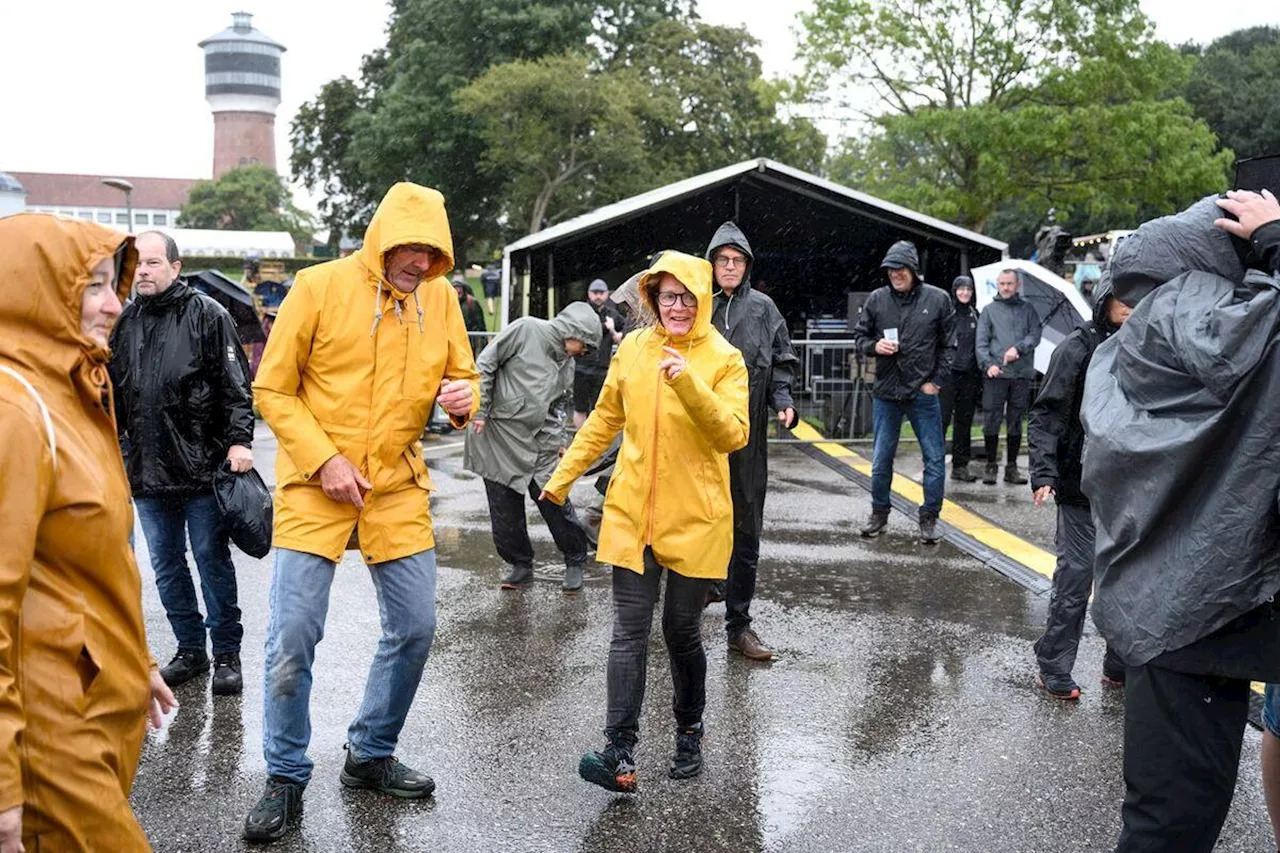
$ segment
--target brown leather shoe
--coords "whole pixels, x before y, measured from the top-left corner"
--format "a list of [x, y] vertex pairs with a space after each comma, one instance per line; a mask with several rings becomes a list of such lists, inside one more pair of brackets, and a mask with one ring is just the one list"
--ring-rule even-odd
[[762, 645], [758, 637], [754, 631], [748, 629], [729, 639], [728, 644], [729, 648], [738, 652], [748, 659], [758, 661], [770, 661], [774, 658], [772, 651]]

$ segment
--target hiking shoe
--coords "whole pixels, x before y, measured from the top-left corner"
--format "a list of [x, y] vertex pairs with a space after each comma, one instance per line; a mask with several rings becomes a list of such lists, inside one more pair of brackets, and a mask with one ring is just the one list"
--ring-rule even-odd
[[937, 516], [930, 513], [922, 513], [919, 519], [920, 539], [923, 544], [930, 545], [935, 544], [939, 541], [940, 536], [937, 530]]
[[534, 575], [532, 565], [524, 566], [511, 566], [506, 574], [501, 581], [501, 589], [508, 590], [513, 590], [520, 589], [533, 581]]
[[242, 693], [243, 683], [239, 653], [225, 653], [215, 655], [213, 661], [212, 694], [217, 695], [236, 695]]
[[969, 469], [967, 464], [963, 465], [953, 465], [952, 470], [951, 479], [962, 482], [974, 482], [978, 479]]
[[985, 467], [982, 482], [988, 485], [992, 485], [996, 484], [998, 476], [998, 463], [988, 463]]
[[246, 818], [242, 838], [250, 842], [270, 842], [283, 838], [302, 813], [303, 784], [273, 776], [268, 778], [263, 795]]
[[178, 648], [177, 652], [169, 664], [159, 672], [168, 687], [176, 687], [208, 671], [210, 664], [209, 658], [204, 650]]
[[436, 783], [427, 775], [402, 765], [394, 756], [358, 762], [348, 748], [343, 770], [340, 775], [340, 782], [347, 787], [373, 790], [404, 799], [420, 799], [432, 796]]
[[774, 658], [772, 651], [763, 645], [754, 630], [746, 629], [729, 638], [728, 643], [728, 648], [751, 660], [758, 661], [770, 661]]
[[714, 581], [708, 586], [704, 602], [704, 608], [714, 603], [724, 602], [726, 599], [726, 581]]
[[874, 508], [866, 524], [860, 529], [860, 535], [864, 538], [873, 538], [881, 534], [887, 526], [889, 515], [888, 510], [874, 510]]
[[635, 792], [637, 784], [637, 770], [633, 757], [634, 744], [624, 739], [612, 738], [604, 750], [585, 754], [580, 760], [579, 774], [582, 779], [614, 792], [629, 793]]
[[671, 779], [687, 779], [692, 778], [700, 774], [702, 767], [702, 758], [700, 745], [703, 733], [703, 723], [698, 723], [690, 727], [677, 729], [676, 736], [676, 751], [670, 763], [668, 774]]
[[1010, 463], [1005, 466], [1004, 482], [1008, 484], [1019, 485], [1026, 485], [1029, 481], [1021, 472], [1015, 463]]
[[1037, 685], [1053, 698], [1068, 701], [1079, 700], [1081, 693], [1081, 687], [1069, 676], [1058, 676], [1039, 673], [1036, 680]]
[[1115, 689], [1124, 689], [1126, 681], [1126, 669], [1121, 659], [1108, 647], [1103, 660], [1101, 683], [1104, 687]]
[[565, 573], [562, 585], [562, 591], [568, 594], [574, 594], [578, 592], [582, 589], [584, 582], [584, 567], [581, 563], [574, 565], [566, 565]]

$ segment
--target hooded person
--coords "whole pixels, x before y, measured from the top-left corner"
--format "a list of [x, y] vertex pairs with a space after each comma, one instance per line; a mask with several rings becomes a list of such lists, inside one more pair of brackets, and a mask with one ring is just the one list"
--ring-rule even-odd
[[598, 397], [616, 345], [621, 342], [627, 326], [626, 318], [617, 302], [610, 299], [610, 288], [604, 280], [596, 278], [587, 287], [587, 301], [598, 314], [602, 343], [591, 352], [575, 359], [573, 402], [575, 428], [579, 428], [594, 406]]
[[264, 752], [269, 776], [263, 797], [246, 818], [245, 839], [265, 842], [283, 837], [300, 813], [302, 793], [314, 767], [308, 755], [311, 672], [315, 646], [322, 636], [335, 568], [354, 533], [378, 594], [383, 633], [371, 667], [362, 708], [350, 728], [342, 784], [409, 798], [428, 797], [435, 788], [432, 779], [399, 763], [392, 755], [425, 667], [436, 627], [436, 564], [429, 498], [433, 486], [418, 440], [437, 401], [455, 428], [463, 429], [479, 403], [478, 379], [457, 296], [443, 274], [453, 267], [452, 241], [443, 198], [437, 191], [406, 182], [391, 186], [372, 218], [358, 253], [302, 270], [281, 308], [254, 385], [256, 403], [278, 440], [274, 529], [275, 563], [270, 592], [272, 606], [267, 629], [264, 695]]
[[741, 352], [749, 374], [751, 439], [746, 447], [730, 455], [730, 481], [734, 515], [734, 545], [725, 585], [714, 584], [709, 599], [726, 601], [725, 623], [729, 648], [752, 660], [771, 661], [772, 654], [751, 627], [750, 605], [754, 596], [768, 474], [768, 422], [774, 419], [788, 429], [798, 421], [791, 392], [792, 378], [799, 362], [793, 349], [785, 320], [770, 297], [752, 288], [751, 277], [754, 255], [744, 232], [730, 220], [719, 227], [709, 243], [705, 256], [713, 266], [714, 281], [718, 288], [713, 298], [712, 325]]
[[976, 307], [976, 293], [973, 280], [969, 275], [959, 275], [952, 282], [952, 297], [955, 314], [955, 345], [950, 380], [942, 389], [940, 396], [944, 435], [955, 419], [952, 435], [952, 479], [963, 482], [972, 482], [977, 479], [968, 469], [971, 458], [971, 430], [973, 418], [982, 389], [982, 376], [976, 357], [976, 332], [980, 315]]
[[[1280, 227], [1261, 225], [1253, 205], [1262, 199], [1272, 222], [1280, 219], [1274, 198], [1234, 192], [1226, 198], [1208, 197], [1177, 215], [1146, 222], [1118, 245], [1109, 263], [1114, 291], [1122, 300], [1140, 300], [1122, 329], [1097, 348], [1088, 372], [1081, 411], [1086, 434], [1081, 487], [1090, 500], [1097, 533], [1093, 616], [1099, 630], [1126, 665], [1124, 755], [1126, 789], [1117, 851], [1173, 850], [1204, 853], [1213, 849], [1235, 791], [1252, 681], [1280, 682], [1280, 515], [1276, 515], [1280, 481], [1280, 359], [1280, 253], [1266, 245]], [[1221, 206], [1240, 219], [1223, 218]]]
[[[1084, 433], [1080, 412], [1088, 367], [1097, 347], [1120, 329], [1133, 309], [1113, 296], [1109, 273], [1104, 273], [1096, 286], [1092, 320], [1065, 338], [1055, 349], [1037, 397], [1030, 409], [1028, 432], [1031, 486], [1037, 507], [1052, 497], [1057, 503], [1056, 562], [1044, 634], [1034, 643], [1038, 669], [1037, 684], [1052, 698], [1076, 701], [1082, 693], [1072, 674], [1093, 583], [1095, 532], [1090, 503], [1080, 486]], [[1103, 662], [1103, 686], [1122, 688], [1125, 680], [1124, 664], [1109, 648]]]
[[656, 324], [627, 335], [615, 355], [596, 406], [544, 488], [547, 499], [564, 504], [575, 480], [622, 434], [622, 443], [607, 494], [596, 559], [612, 565], [614, 624], [609, 654], [606, 748], [582, 757], [578, 772], [586, 780], [614, 791], [636, 790], [635, 748], [645, 687], [649, 636], [663, 573], [667, 573], [662, 624], [675, 691], [676, 752], [668, 771], [671, 778], [690, 778], [701, 771], [702, 716], [705, 705], [706, 658], [699, 624], [709, 582], [725, 578], [732, 549], [733, 523], [728, 455], [746, 445], [749, 439], [748, 374], [741, 354], [712, 325], [712, 270], [706, 260], [668, 250], [640, 277], [639, 291]]
[[1041, 340], [1042, 324], [1034, 307], [1021, 296], [1021, 281], [1016, 270], [1004, 269], [997, 276], [997, 296], [981, 313], [976, 336], [976, 352], [978, 363], [986, 378], [983, 389], [984, 439], [987, 459], [983, 479], [984, 484], [993, 485], [997, 482], [999, 435], [1002, 420], [1006, 426], [1007, 455], [1004, 479], [1007, 484], [1026, 485], [1027, 479], [1018, 468], [1023, 419], [1029, 406], [1031, 387], [1036, 376], [1034, 353]]
[[0, 786], [0, 848], [7, 850], [108, 850], [138, 853], [151, 850], [128, 801], [139, 758], [150, 699], [160, 700], [151, 721], [175, 703], [148, 654], [138, 571], [128, 539], [134, 522], [128, 483], [118, 444], [108, 365], [108, 335], [131, 285], [137, 258], [132, 237], [91, 223], [27, 213], [0, 218], [0, 458], [0, 511], [5, 533], [0, 549]]
[[601, 325], [594, 307], [580, 301], [570, 304], [551, 320], [523, 316], [506, 327], [476, 362], [480, 377], [480, 404], [465, 442], [464, 468], [484, 478], [495, 547], [509, 567], [501, 582], [502, 589], [518, 589], [533, 581], [534, 550], [527, 530], [524, 493], [534, 499], [565, 561], [564, 592], [574, 593], [581, 589], [589, 542], [584, 528], [569, 500], [560, 503], [538, 498], [569, 441], [567, 428], [574, 377], [574, 356], [583, 356], [601, 344]]
[[921, 541], [933, 545], [939, 538], [936, 525], [945, 495], [945, 457], [939, 392], [950, 379], [955, 345], [955, 311], [950, 294], [920, 280], [918, 251], [910, 241], [895, 241], [881, 262], [889, 283], [872, 292], [864, 304], [854, 331], [855, 346], [865, 355], [876, 356], [876, 379], [872, 390], [874, 445], [871, 490], [872, 512], [859, 534], [868, 539], [882, 534], [888, 523], [894, 462], [903, 418], [908, 419], [920, 444], [924, 462], [923, 501], [918, 516]]
[[[454, 273], [451, 283], [456, 293], [466, 329], [470, 332], [484, 332], [488, 330], [483, 308], [471, 292], [463, 275]], [[477, 356], [484, 343], [483, 336], [472, 336], [473, 351]]]

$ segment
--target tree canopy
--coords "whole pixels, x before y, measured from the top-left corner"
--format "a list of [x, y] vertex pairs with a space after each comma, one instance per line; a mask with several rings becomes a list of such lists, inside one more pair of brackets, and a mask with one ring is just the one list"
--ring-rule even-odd
[[1232, 149], [1239, 158], [1280, 154], [1280, 27], [1256, 27], [1238, 31], [1218, 39], [1202, 51], [1193, 50], [1198, 57], [1185, 90], [1185, 97], [1217, 135], [1221, 146]]
[[312, 217], [295, 206], [288, 187], [280, 175], [267, 166], [256, 164], [230, 169], [215, 181], [198, 181], [189, 192], [188, 199], [181, 211], [177, 223], [179, 227], [224, 230], [270, 231], [288, 231], [297, 243], [311, 245], [316, 225]]

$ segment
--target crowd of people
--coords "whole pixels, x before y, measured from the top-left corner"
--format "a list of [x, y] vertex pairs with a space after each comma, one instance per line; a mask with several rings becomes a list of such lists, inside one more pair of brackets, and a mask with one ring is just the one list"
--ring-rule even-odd
[[[351, 549], [369, 566], [383, 632], [348, 733], [340, 784], [413, 800], [432, 796], [435, 780], [395, 758], [395, 748], [429, 658], [436, 627], [436, 557], [429, 498], [433, 483], [419, 442], [436, 406], [465, 437], [464, 465], [483, 479], [504, 589], [521, 590], [534, 578], [524, 496], [534, 500], [564, 561], [563, 591], [580, 592], [592, 542], [569, 494], [575, 482], [612, 451], [595, 559], [612, 567], [613, 624], [606, 673], [604, 747], [581, 756], [580, 777], [613, 792], [634, 792], [650, 633], [658, 601], [673, 684], [674, 747], [666, 773], [683, 780], [701, 773], [707, 661], [699, 623], [708, 603], [724, 600], [727, 649], [755, 662], [773, 659], [752, 621], [766, 491], [768, 427], [796, 425], [792, 383], [798, 361], [779, 308], [751, 282], [755, 252], [735, 222], [714, 231], [703, 257], [663, 250], [634, 279], [634, 311], [621, 311], [603, 279], [549, 320], [520, 318], [490, 340], [477, 339], [485, 314], [464, 283], [445, 277], [456, 265], [442, 196], [404, 182], [387, 191], [356, 254], [299, 272], [253, 376], [228, 312], [184, 283], [176, 244], [161, 232], [127, 236], [93, 224], [28, 213], [0, 219], [0, 432], [0, 507], [7, 531], [0, 572], [0, 849], [150, 849], [128, 803], [144, 730], [177, 705], [171, 689], [210, 670], [213, 694], [241, 692], [241, 617], [227, 531], [211, 493], [215, 472], [251, 469], [255, 405], [277, 440], [274, 546], [263, 679], [264, 792], [243, 823], [247, 841], [278, 841], [295, 826], [314, 764], [309, 756], [312, 669], [338, 561]], [[1080, 698], [1072, 673], [1090, 597], [1107, 647], [1103, 683], [1126, 690], [1123, 827], [1117, 851], [1212, 850], [1234, 791], [1250, 680], [1280, 684], [1280, 618], [1272, 612], [1280, 580], [1280, 424], [1255, 404], [1280, 392], [1280, 205], [1270, 193], [1232, 192], [1141, 228], [1118, 248], [1094, 294], [1094, 317], [1058, 345], [1033, 402], [1040, 321], [1011, 269], [998, 276], [998, 297], [979, 314], [973, 279], [957, 276], [949, 293], [924, 282], [915, 245], [896, 241], [882, 260], [886, 283], [868, 297], [854, 332], [858, 349], [876, 359], [870, 538], [885, 532], [901, 421], [909, 420], [925, 458], [919, 539], [937, 543], [945, 490], [945, 430], [952, 424], [952, 479], [972, 482], [970, 427], [982, 399], [986, 484], [998, 481], [1000, 427], [1006, 432], [1005, 483], [1030, 486], [1035, 505], [1057, 502], [1057, 565], [1045, 631], [1034, 648], [1040, 687], [1057, 700]], [[135, 504], [178, 652], [163, 669], [148, 653], [132, 533]], [[1264, 787], [1280, 825], [1280, 688], [1267, 693]], [[185, 554], [189, 539], [207, 613], [201, 615]], [[1017, 465], [1028, 410], [1029, 479]]]

